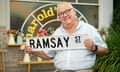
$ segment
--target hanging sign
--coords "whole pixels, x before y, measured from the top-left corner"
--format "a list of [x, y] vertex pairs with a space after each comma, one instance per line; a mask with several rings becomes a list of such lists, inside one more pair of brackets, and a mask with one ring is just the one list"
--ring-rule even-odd
[[82, 34], [84, 35], [76, 35], [66, 36], [68, 35], [64, 36], [51, 36], [37, 37], [33, 37], [27, 38], [26, 43], [27, 45], [31, 46], [34, 51], [45, 50], [56, 50], [71, 49], [84, 49], [85, 48], [84, 43], [84, 41], [87, 36], [88, 35]]

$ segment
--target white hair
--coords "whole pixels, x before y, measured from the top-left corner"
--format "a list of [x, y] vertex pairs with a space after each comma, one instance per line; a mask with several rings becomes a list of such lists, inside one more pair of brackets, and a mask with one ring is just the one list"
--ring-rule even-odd
[[57, 4], [57, 8], [58, 8], [63, 5], [67, 5], [71, 8], [73, 8], [72, 4], [68, 2], [61, 2]]

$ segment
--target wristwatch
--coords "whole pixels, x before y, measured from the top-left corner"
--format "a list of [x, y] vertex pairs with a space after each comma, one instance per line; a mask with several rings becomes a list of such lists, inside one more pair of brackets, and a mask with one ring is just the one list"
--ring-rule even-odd
[[98, 46], [96, 44], [95, 46], [95, 50], [92, 51], [95, 52], [98, 50]]

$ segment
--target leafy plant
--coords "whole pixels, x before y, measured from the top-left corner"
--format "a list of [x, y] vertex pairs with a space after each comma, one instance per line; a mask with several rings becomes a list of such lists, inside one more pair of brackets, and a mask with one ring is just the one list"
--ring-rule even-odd
[[97, 56], [96, 63], [94, 67], [94, 68], [96, 71], [97, 72], [120, 72], [120, 5], [118, 4], [120, 1], [118, 0], [114, 0], [114, 4], [117, 4], [115, 5], [114, 5], [114, 9], [113, 22], [110, 26], [110, 28], [108, 30], [108, 35], [106, 39], [106, 42], [108, 46], [109, 53], [107, 55], [101, 56]]
[[119, 34], [115, 32], [112, 28], [112, 26], [109, 30], [109, 34], [110, 33], [108, 37], [106, 38], [106, 42], [108, 46], [109, 50], [109, 53], [107, 55], [101, 56], [97, 56], [96, 62], [95, 69], [97, 69], [98, 72], [119, 72], [120, 68], [120, 32]]

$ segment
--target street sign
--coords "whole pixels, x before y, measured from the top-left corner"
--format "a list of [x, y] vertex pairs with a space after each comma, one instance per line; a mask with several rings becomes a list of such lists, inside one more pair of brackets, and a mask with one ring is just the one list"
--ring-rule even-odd
[[86, 34], [81, 35], [83, 34], [79, 35], [73, 35], [67, 36], [69, 35], [61, 36], [50, 36], [36, 37], [31, 37], [26, 40], [27, 45], [31, 46], [34, 51], [45, 50], [56, 50], [71, 49], [85, 49], [86, 47], [84, 45], [84, 41], [87, 36]]

